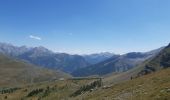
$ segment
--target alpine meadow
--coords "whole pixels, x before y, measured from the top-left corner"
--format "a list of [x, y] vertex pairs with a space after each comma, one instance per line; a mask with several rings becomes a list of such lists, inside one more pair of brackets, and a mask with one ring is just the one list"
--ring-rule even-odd
[[170, 0], [0, 0], [0, 100], [170, 100], [170, 27]]

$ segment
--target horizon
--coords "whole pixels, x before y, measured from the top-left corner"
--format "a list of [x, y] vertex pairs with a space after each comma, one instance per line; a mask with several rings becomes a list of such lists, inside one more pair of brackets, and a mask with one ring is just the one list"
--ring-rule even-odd
[[117, 0], [119, 1], [111, 0], [71, 0], [73, 1], [65, 0], [31, 0], [27, 1], [19, 0], [7, 0], [3, 1], [0, 1], [0, 42], [9, 43], [13, 45], [20, 46], [25, 45], [29, 47], [35, 47], [42, 46], [46, 48], [55, 52], [59, 52], [71, 54], [89, 54], [105, 52], [109, 52], [117, 54], [125, 54], [129, 52], [145, 52], [156, 49], [169, 44], [170, 31], [169, 26], [170, 28], [170, 1], [166, 0], [161, 1], [159, 0], [128, 0]]
[[99, 52], [89, 53], [83, 54], [75, 53], [61, 52], [57, 52], [50, 49], [46, 47], [40, 45], [38, 46], [33, 46], [21, 45], [17, 45], [10, 43], [0, 42], [0, 44], [3, 43], [1, 44], [6, 44], [11, 46], [20, 47], [32, 48], [41, 47], [49, 50], [50, 51], [54, 52], [55, 53], [64, 53], [72, 55], [89, 55], [96, 54], [109, 53], [117, 55], [124, 55], [130, 53], [136, 52], [137, 53], [144, 53], [159, 49], [167, 46], [166, 44], [166, 46], [162, 46], [151, 50], [145, 51], [132, 51], [121, 54], [122, 53], [118, 53], [111, 51], [113, 52], [105, 51]]

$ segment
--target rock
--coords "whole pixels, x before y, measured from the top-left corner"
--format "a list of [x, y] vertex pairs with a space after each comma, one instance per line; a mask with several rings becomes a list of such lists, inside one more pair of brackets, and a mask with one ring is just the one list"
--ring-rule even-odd
[[170, 92], [170, 88], [166, 90], [166, 92]]
[[104, 86], [101, 88], [106, 89], [108, 89], [112, 87], [110, 86]]
[[162, 93], [165, 91], [163, 90], [159, 91]]

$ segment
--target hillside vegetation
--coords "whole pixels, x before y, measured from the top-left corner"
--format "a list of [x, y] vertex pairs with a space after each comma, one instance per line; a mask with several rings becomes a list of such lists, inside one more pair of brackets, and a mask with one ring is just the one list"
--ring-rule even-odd
[[6, 93], [1, 93], [1, 90], [6, 90], [4, 89], [0, 89], [0, 100], [75, 100], [73, 96], [73, 94], [83, 86], [86, 86], [87, 84], [91, 84], [96, 81], [95, 80], [95, 79], [90, 80], [88, 79], [84, 79], [82, 80], [67, 80], [51, 82], [45, 82], [32, 85], [24, 86], [26, 87], [21, 87], [16, 90], [12, 92]]
[[[112, 84], [112, 86], [110, 88], [106, 89], [99, 89], [90, 93], [81, 95], [76, 98], [80, 100], [84, 97], [84, 100], [169, 100], [170, 96], [170, 69], [168, 68], [148, 75], [142, 76], [142, 77], [127, 81], [119, 83], [120, 84]], [[78, 98], [82, 98], [80, 99], [79, 99]]]
[[89, 89], [91, 90], [86, 89], [79, 94], [75, 96], [72, 96], [73, 93], [77, 93], [76, 91], [80, 90], [78, 89], [83, 89], [82, 86], [89, 86], [86, 84], [90, 84], [96, 80], [67, 80], [52, 82], [46, 82], [27, 86], [19, 88], [13, 92], [0, 94], [0, 99], [3, 100], [169, 100], [170, 96], [170, 69], [168, 68], [148, 75], [142, 76], [142, 77], [131, 80], [130, 80], [116, 84], [110, 84], [108, 85], [104, 84], [103, 87], [97, 87], [94, 89]]
[[0, 87], [5, 86], [12, 86], [28, 84], [37, 83], [35, 82], [49, 81], [55, 79], [71, 77], [69, 75], [64, 73], [60, 71], [54, 71], [46, 69], [29, 64], [18, 60], [14, 60], [14, 59], [8, 57], [1, 54], [0, 55]]

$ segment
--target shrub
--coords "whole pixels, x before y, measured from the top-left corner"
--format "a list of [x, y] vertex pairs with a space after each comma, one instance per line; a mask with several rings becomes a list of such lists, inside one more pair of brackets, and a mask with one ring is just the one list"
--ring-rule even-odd
[[6, 89], [1, 89], [0, 92], [1, 94], [12, 93], [17, 90], [21, 88], [4, 88]]
[[73, 97], [74, 97], [79, 95], [83, 93], [83, 92], [90, 91], [92, 89], [96, 88], [97, 87], [101, 87], [102, 85], [102, 81], [100, 80], [96, 80], [98, 81], [95, 81], [88, 85], [84, 85], [81, 87], [79, 88], [81, 89], [79, 89], [70, 96]]
[[4, 99], [7, 99], [9, 97], [5, 96]]
[[27, 96], [28, 97], [30, 97], [38, 94], [44, 91], [43, 89], [34, 89], [36, 90], [32, 90]]

